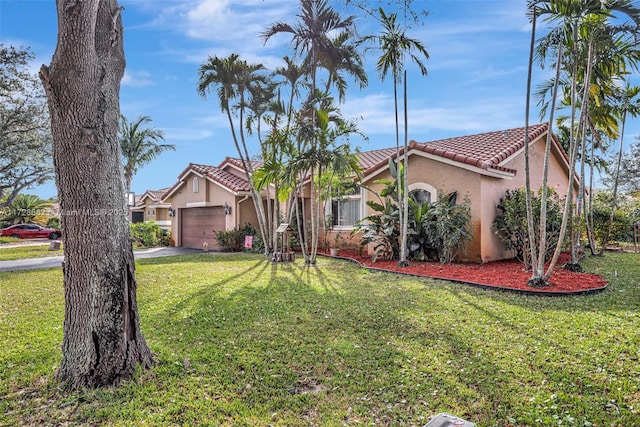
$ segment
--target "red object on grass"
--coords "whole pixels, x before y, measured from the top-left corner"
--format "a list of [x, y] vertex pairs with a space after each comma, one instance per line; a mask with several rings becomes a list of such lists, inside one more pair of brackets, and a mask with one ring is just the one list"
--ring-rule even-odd
[[516, 291], [526, 293], [557, 295], [575, 294], [592, 292], [604, 290], [607, 285], [606, 280], [600, 275], [588, 273], [577, 273], [562, 269], [562, 266], [570, 260], [567, 254], [562, 254], [556, 268], [550, 277], [550, 286], [539, 288], [529, 286], [527, 282], [531, 275], [531, 271], [526, 271], [523, 264], [514, 260], [495, 261], [481, 264], [460, 262], [447, 265], [433, 262], [410, 261], [410, 267], [398, 267], [398, 260], [384, 260], [372, 261], [371, 256], [358, 256], [355, 251], [349, 251], [342, 249], [340, 258], [346, 258], [354, 260], [368, 268], [400, 273], [455, 281], [484, 287]]

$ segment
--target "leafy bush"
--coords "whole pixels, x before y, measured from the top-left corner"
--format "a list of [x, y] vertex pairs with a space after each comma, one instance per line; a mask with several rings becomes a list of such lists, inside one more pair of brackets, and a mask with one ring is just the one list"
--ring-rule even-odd
[[215, 237], [218, 244], [223, 252], [240, 252], [245, 250], [244, 244], [245, 244], [245, 236], [253, 236], [253, 245], [249, 252], [260, 253], [264, 251], [264, 243], [261, 237], [257, 231], [252, 225], [247, 223], [245, 226], [239, 229], [235, 229], [226, 231], [214, 231]]
[[171, 238], [170, 235], [170, 231], [162, 229], [158, 224], [153, 221], [149, 221], [147, 222], [141, 222], [133, 224], [130, 224], [131, 239], [134, 247], [146, 247], [165, 246], [169, 246]]
[[461, 204], [456, 204], [457, 197], [457, 193], [446, 194], [440, 191], [438, 197], [438, 201], [431, 207], [432, 215], [425, 217], [423, 226], [427, 231], [429, 239], [429, 244], [434, 248], [440, 262], [448, 264], [455, 260], [456, 255], [459, 249], [464, 250], [466, 244], [471, 240], [472, 234], [472, 230], [470, 224], [471, 217], [470, 208], [470, 200], [466, 196]]
[[[526, 196], [524, 188], [507, 190], [497, 207], [501, 212], [496, 217], [493, 223], [493, 229], [500, 239], [507, 250], [513, 251], [516, 259], [524, 263], [528, 269], [531, 265], [526, 208]], [[544, 259], [548, 260], [555, 250], [558, 240], [562, 218], [562, 208], [560, 199], [554, 189], [549, 187], [548, 191], [546, 228], [547, 242]], [[532, 202], [536, 243], [539, 242], [540, 236], [539, 230], [541, 201], [540, 190], [538, 195], [532, 194]]]
[[[445, 194], [441, 192], [438, 196], [438, 201], [434, 203], [420, 203], [410, 197], [407, 247], [409, 259], [439, 261], [447, 264], [454, 260], [458, 250], [464, 250], [464, 246], [472, 237], [470, 226], [470, 201], [466, 196], [462, 205], [456, 205], [457, 193]], [[379, 202], [367, 201], [367, 205], [375, 212], [362, 219], [352, 233], [363, 232], [360, 238], [360, 248], [373, 243], [374, 258], [383, 257], [390, 259], [398, 259], [400, 250], [400, 235], [399, 214], [396, 181], [381, 180], [376, 182], [385, 183], [385, 188], [378, 195]]]

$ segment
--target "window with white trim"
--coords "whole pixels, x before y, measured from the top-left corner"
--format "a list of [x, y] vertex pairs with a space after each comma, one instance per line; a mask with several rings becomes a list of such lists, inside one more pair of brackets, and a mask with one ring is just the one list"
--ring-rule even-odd
[[330, 213], [333, 227], [343, 227], [347, 228], [354, 227], [358, 221], [362, 218], [362, 199], [360, 189], [358, 186], [354, 186], [352, 190], [349, 191], [349, 194], [331, 200]]
[[194, 177], [192, 182], [193, 186], [193, 193], [198, 193], [199, 191], [199, 181], [197, 177]]
[[409, 195], [415, 200], [420, 203], [434, 203], [437, 199], [437, 190], [432, 185], [421, 182], [409, 184]]

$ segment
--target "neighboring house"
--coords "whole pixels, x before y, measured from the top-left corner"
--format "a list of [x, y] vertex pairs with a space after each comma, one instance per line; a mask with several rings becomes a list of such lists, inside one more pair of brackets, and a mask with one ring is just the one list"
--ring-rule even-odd
[[[257, 217], [248, 182], [240, 160], [227, 157], [220, 165], [214, 166], [190, 163], [178, 177], [178, 182], [168, 189], [163, 196], [163, 201], [171, 205], [175, 215], [172, 227], [172, 236], [176, 246], [202, 248], [205, 241], [209, 249], [218, 249], [215, 232], [243, 227], [248, 223], [258, 229]], [[254, 162], [252, 166], [257, 167], [260, 163]]]
[[[468, 197], [471, 203], [471, 219], [474, 235], [463, 258], [469, 261], [485, 262], [514, 257], [504, 247], [491, 228], [498, 211], [497, 206], [506, 190], [525, 187], [524, 160], [524, 128], [511, 129], [421, 143], [412, 140], [409, 146], [409, 191], [424, 201], [435, 202], [438, 191], [458, 193], [458, 200]], [[166, 191], [161, 199], [163, 205], [170, 205], [175, 216], [171, 226], [174, 243], [178, 246], [201, 248], [205, 241], [210, 249], [216, 249], [215, 231], [239, 228], [248, 223], [257, 228], [257, 219], [248, 181], [238, 159], [226, 158], [219, 166], [191, 164], [179, 175], [178, 182]], [[325, 214], [333, 220], [332, 233], [340, 232], [346, 237], [359, 220], [371, 213], [365, 201], [375, 199], [375, 195], [360, 186], [354, 193], [325, 203]], [[358, 153], [364, 172], [361, 186], [379, 192], [383, 187], [377, 180], [383, 179], [392, 180], [388, 166], [388, 159], [396, 157], [396, 147]], [[554, 188], [560, 197], [565, 197], [569, 184], [569, 160], [556, 137], [552, 135], [548, 185]], [[530, 126], [530, 160], [532, 189], [538, 190], [542, 181], [543, 162], [548, 129], [547, 123]], [[309, 196], [308, 182], [303, 190], [304, 198]], [[399, 150], [400, 158], [404, 159], [404, 149]], [[576, 191], [578, 183], [576, 176], [573, 184]], [[308, 201], [304, 206], [308, 213]]]
[[167, 187], [159, 190], [147, 190], [142, 195], [136, 196], [135, 206], [130, 208], [131, 218], [132, 223], [155, 221], [162, 229], [171, 229], [173, 212], [170, 203], [166, 203], [161, 196], [169, 189]]
[[[478, 262], [485, 262], [514, 257], [512, 253], [506, 251], [492, 229], [492, 224], [498, 212], [496, 207], [507, 189], [516, 189], [525, 185], [524, 155], [524, 128], [511, 129], [421, 143], [412, 141], [409, 146], [409, 190], [425, 201], [435, 201], [439, 190], [446, 193], [457, 192], [459, 201], [467, 196], [471, 203], [471, 220], [475, 235], [467, 246], [465, 260]], [[357, 220], [371, 213], [366, 205], [366, 200], [376, 198], [370, 192], [363, 190], [359, 193], [326, 205], [333, 218], [336, 231], [351, 231]], [[373, 182], [382, 179], [392, 180], [388, 166], [388, 158], [396, 158], [396, 148], [359, 153], [359, 157], [364, 170], [362, 185], [379, 193], [384, 186]], [[549, 124], [538, 124], [530, 127], [530, 153], [531, 187], [536, 191], [541, 186], [544, 154]], [[548, 184], [563, 198], [567, 192], [569, 165], [567, 156], [554, 134], [552, 140]], [[403, 147], [400, 151], [400, 159], [404, 158]], [[577, 177], [573, 188], [577, 191]]]

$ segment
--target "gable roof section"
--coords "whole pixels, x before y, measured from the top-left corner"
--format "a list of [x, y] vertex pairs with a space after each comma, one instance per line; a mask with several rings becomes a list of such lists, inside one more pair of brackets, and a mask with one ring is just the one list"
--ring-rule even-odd
[[[358, 158], [361, 166], [365, 171], [365, 175], [369, 169], [373, 170], [377, 169], [382, 166], [387, 165], [389, 158], [395, 157], [397, 151], [396, 148], [386, 148], [382, 149], [357, 153]], [[403, 147], [398, 151], [403, 152]]]
[[[516, 174], [516, 170], [504, 167], [502, 163], [524, 148], [524, 127], [444, 139], [421, 143], [414, 141], [410, 142], [409, 149], [429, 154], [444, 161], [459, 163], [461, 167], [466, 165], [488, 171], [511, 174]], [[388, 157], [396, 157], [396, 150], [394, 148], [362, 153], [360, 155], [365, 177], [374, 173], [379, 169], [387, 165]], [[547, 123], [529, 126], [529, 143], [533, 142], [547, 131], [548, 127]], [[551, 142], [568, 162], [566, 154], [554, 137]], [[400, 150], [400, 156], [404, 154], [403, 146]], [[378, 158], [377, 163], [371, 160]], [[377, 156], [386, 156], [382, 159]]]
[[[420, 151], [442, 157], [446, 159], [487, 170], [491, 169], [516, 174], [515, 170], [504, 167], [500, 164], [524, 147], [525, 128], [523, 127], [446, 139], [444, 139], [423, 143], [412, 141], [411, 148]], [[529, 126], [529, 142], [533, 141], [548, 130], [548, 124], [547, 123]]]
[[[250, 186], [248, 180], [215, 166], [190, 163], [180, 174], [178, 177], [178, 181], [163, 194], [162, 199], [167, 198], [177, 190], [184, 182], [184, 179], [191, 171], [214, 182], [233, 193], [250, 192]], [[230, 158], [228, 158], [221, 164], [223, 164]]]
[[139, 202], [141, 202], [145, 200], [143, 199], [149, 198], [153, 202], [160, 202], [162, 201], [162, 197], [164, 194], [169, 188], [167, 188], [169, 187], [158, 190], [149, 190], [145, 191], [142, 196], [140, 196]]
[[[217, 166], [221, 169], [226, 169], [227, 166], [231, 166], [237, 169], [241, 172], [244, 173], [243, 165], [241, 160], [237, 158], [227, 157]], [[251, 165], [253, 170], [259, 168], [262, 164], [262, 162], [254, 160], [250, 160]]]

